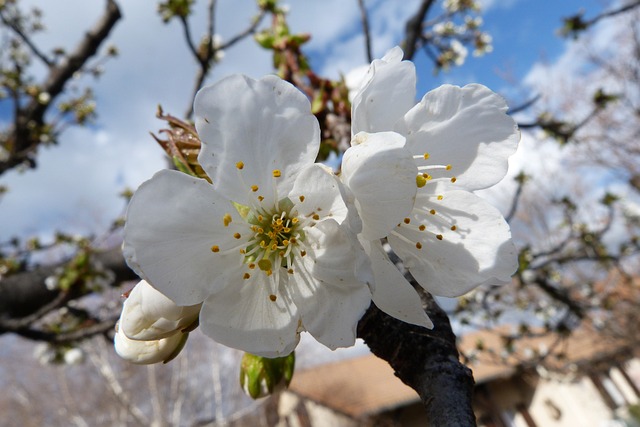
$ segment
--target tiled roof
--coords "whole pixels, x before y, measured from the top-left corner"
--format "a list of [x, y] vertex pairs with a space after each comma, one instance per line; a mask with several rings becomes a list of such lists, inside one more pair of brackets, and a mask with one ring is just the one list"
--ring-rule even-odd
[[375, 414], [420, 401], [417, 393], [398, 379], [387, 362], [372, 355], [359, 357], [322, 365], [308, 370], [296, 371], [289, 390], [299, 395], [337, 411], [354, 418], [360, 418], [371, 414]]
[[[417, 393], [398, 379], [387, 362], [372, 355], [367, 355], [322, 365], [306, 370], [297, 371], [289, 388], [291, 392], [353, 418], [361, 418], [408, 405], [420, 401]], [[574, 332], [569, 339], [559, 340], [558, 335], [551, 334], [530, 338], [524, 338], [517, 342], [514, 353], [508, 356], [505, 363], [500, 357], [503, 347], [503, 342], [498, 334], [508, 332], [507, 326], [493, 330], [478, 331], [467, 335], [460, 341], [460, 348], [466, 353], [474, 350], [480, 340], [485, 351], [480, 353], [476, 363], [469, 365], [473, 369], [475, 381], [479, 384], [513, 375], [516, 366], [526, 359], [525, 354], [532, 351], [539, 352], [545, 349], [557, 351], [561, 350], [568, 358], [549, 357], [545, 361], [548, 367], [559, 369], [570, 363], [580, 363], [585, 361], [603, 358], [620, 350], [620, 346], [593, 331], [581, 328]]]

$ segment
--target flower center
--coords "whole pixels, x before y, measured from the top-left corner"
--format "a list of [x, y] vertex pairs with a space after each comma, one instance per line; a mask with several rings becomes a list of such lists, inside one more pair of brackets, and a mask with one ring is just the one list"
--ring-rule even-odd
[[292, 210], [293, 204], [288, 198], [280, 200], [277, 205], [280, 209], [267, 210], [260, 208], [250, 211], [246, 218], [253, 235], [249, 240], [245, 249], [245, 263], [251, 265], [257, 263], [258, 267], [268, 275], [273, 273], [274, 268], [285, 267], [290, 273], [294, 257], [298, 255], [305, 256], [305, 251], [300, 249], [300, 243], [304, 241], [304, 233], [299, 219]]

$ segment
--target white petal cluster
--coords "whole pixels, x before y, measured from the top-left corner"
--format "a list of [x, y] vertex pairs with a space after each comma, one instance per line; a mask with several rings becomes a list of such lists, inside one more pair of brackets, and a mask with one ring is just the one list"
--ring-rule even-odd
[[[402, 60], [403, 52], [396, 46], [380, 60], [374, 60], [352, 103], [352, 146], [359, 147], [362, 141], [362, 132], [368, 132], [368, 139], [387, 150], [406, 151], [414, 166], [413, 181], [415, 196], [411, 206], [380, 197], [375, 205], [367, 188], [352, 184], [372, 179], [372, 186], [388, 186], [389, 180], [382, 176], [373, 184], [374, 174], [365, 167], [358, 170], [343, 169], [343, 179], [362, 222], [360, 238], [372, 262], [375, 284], [372, 301], [387, 313], [410, 323], [429, 326], [413, 289], [389, 260], [380, 242], [379, 237], [386, 237], [391, 248], [403, 261], [404, 265], [418, 282], [432, 294], [450, 297], [459, 296], [487, 281], [507, 281], [517, 268], [517, 257], [508, 224], [497, 210], [472, 192], [493, 185], [503, 178], [507, 170], [507, 159], [516, 149], [520, 134], [514, 121], [506, 114], [507, 106], [503, 99], [483, 86], [474, 84], [463, 87], [445, 85], [427, 94], [415, 105], [416, 77], [414, 64]], [[376, 234], [365, 231], [373, 228], [381, 232]], [[398, 192], [398, 188], [388, 188], [389, 193]], [[371, 148], [375, 152], [383, 153], [380, 148]]]
[[196, 128], [203, 144], [198, 159], [210, 182], [176, 171], [161, 171], [137, 190], [128, 209], [123, 252], [129, 265], [150, 284], [138, 285], [125, 304], [115, 344], [119, 354], [140, 364], [170, 359], [184, 343], [182, 330], [198, 317], [201, 330], [219, 343], [268, 358], [291, 354], [304, 330], [331, 349], [354, 345], [357, 323], [372, 301], [385, 312], [403, 321], [426, 327], [432, 326], [414, 289], [390, 260], [382, 244], [385, 238], [419, 283], [433, 295], [458, 296], [488, 280], [508, 280], [516, 266], [516, 255], [504, 217], [471, 191], [493, 185], [506, 174], [507, 158], [515, 150], [519, 135], [502, 99], [481, 85], [444, 86], [429, 93], [416, 105], [416, 78], [414, 65], [402, 60], [403, 52], [397, 47], [349, 82], [353, 86], [352, 145], [343, 155], [340, 177], [315, 162], [320, 143], [319, 125], [304, 94], [274, 75], [256, 80], [237, 74], [199, 91], [195, 101]]
[[147, 282], [142, 280], [132, 289], [124, 303], [122, 312], [118, 323], [114, 341], [116, 352], [123, 358], [137, 364], [150, 364], [168, 361], [179, 352], [186, 341], [188, 334], [185, 330], [197, 321], [200, 310], [200, 305], [186, 306], [179, 306], [155, 289]]
[[128, 264], [180, 307], [202, 303], [200, 330], [220, 343], [258, 355], [272, 357], [287, 355], [296, 347], [301, 331], [308, 331], [320, 342], [333, 349], [353, 345], [358, 321], [371, 302], [371, 272], [367, 258], [354, 233], [344, 225], [348, 211], [342, 196], [339, 179], [327, 168], [314, 163], [320, 144], [319, 124], [312, 113], [308, 99], [292, 85], [274, 76], [256, 80], [235, 74], [201, 90], [195, 99], [196, 128], [203, 144], [198, 160], [213, 183], [175, 171], [161, 171], [139, 188], [128, 207], [124, 251]]

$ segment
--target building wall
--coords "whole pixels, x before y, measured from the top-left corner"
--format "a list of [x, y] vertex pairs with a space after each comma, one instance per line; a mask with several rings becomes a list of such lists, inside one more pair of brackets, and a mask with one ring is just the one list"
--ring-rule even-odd
[[284, 392], [280, 397], [278, 411], [280, 419], [276, 427], [358, 427], [359, 423], [355, 420], [309, 400], [290, 392]]
[[613, 418], [612, 412], [603, 401], [598, 391], [589, 378], [583, 376], [581, 379], [572, 381], [561, 381], [557, 379], [541, 379], [535, 391], [529, 409], [530, 414], [538, 426], [551, 427], [573, 427], [577, 426], [588, 427], [600, 427]]

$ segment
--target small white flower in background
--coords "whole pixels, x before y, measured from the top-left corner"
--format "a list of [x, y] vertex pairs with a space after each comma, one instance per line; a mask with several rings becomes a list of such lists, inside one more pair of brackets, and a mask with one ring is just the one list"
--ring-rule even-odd
[[[387, 210], [388, 220], [394, 219], [396, 225], [385, 234], [390, 245], [419, 284], [435, 296], [458, 297], [488, 280], [508, 281], [517, 267], [517, 252], [512, 242], [509, 227], [500, 212], [472, 192], [495, 184], [506, 175], [508, 158], [515, 150], [520, 136], [515, 123], [506, 113], [507, 106], [503, 99], [485, 87], [477, 84], [460, 87], [445, 85], [426, 94], [420, 103], [415, 104], [416, 86], [415, 66], [410, 62], [402, 61], [403, 51], [396, 46], [380, 60], [374, 60], [364, 81], [352, 104], [352, 144], [360, 144], [361, 132], [368, 132], [371, 138], [383, 132], [391, 147], [398, 149], [401, 139], [406, 139], [405, 147], [415, 163], [414, 185], [417, 191], [414, 204], [408, 209], [403, 205], [395, 211]], [[369, 238], [363, 233], [365, 248], [371, 258], [375, 281], [373, 300], [384, 312], [411, 323], [429, 326], [414, 290], [388, 258], [378, 238]], [[372, 206], [363, 206], [361, 201], [370, 199], [365, 188], [360, 189], [350, 184], [362, 172], [347, 168], [343, 173], [343, 180], [356, 202], [355, 206], [366, 230]]]
[[451, 52], [453, 53], [453, 57], [452, 61], [458, 66], [463, 65], [465, 61], [468, 54], [467, 48], [459, 41], [454, 39], [450, 44]]
[[83, 362], [85, 358], [85, 353], [79, 348], [75, 347], [69, 349], [65, 351], [63, 357], [65, 364], [70, 365], [75, 365], [79, 364]]
[[33, 354], [40, 364], [45, 365], [54, 363], [56, 361], [57, 355], [56, 351], [50, 344], [46, 343], [38, 343], [34, 348]]
[[320, 342], [333, 349], [355, 344], [356, 324], [369, 305], [371, 273], [367, 258], [353, 233], [343, 223], [347, 216], [347, 208], [341, 196], [339, 180], [326, 168], [314, 163], [320, 145], [319, 124], [311, 113], [309, 100], [295, 87], [274, 76], [256, 80], [235, 74], [201, 90], [195, 100], [196, 127], [202, 142], [199, 162], [214, 184], [176, 171], [161, 171], [139, 188], [133, 197], [127, 213], [124, 252], [129, 265], [175, 303], [182, 306], [203, 303], [200, 315], [200, 327], [203, 332], [222, 344], [266, 357], [287, 355], [296, 347], [300, 331], [308, 331]]
[[47, 276], [45, 279], [44, 284], [45, 282], [45, 287], [50, 291], [57, 289], [59, 283], [59, 279], [57, 276], [53, 275], [51, 276]]
[[221, 35], [217, 34], [213, 34], [215, 35], [212, 38], [212, 44], [215, 49], [217, 49], [216, 51], [214, 60], [219, 63], [225, 56], [225, 51], [219, 48], [223, 45], [223, 40]]

